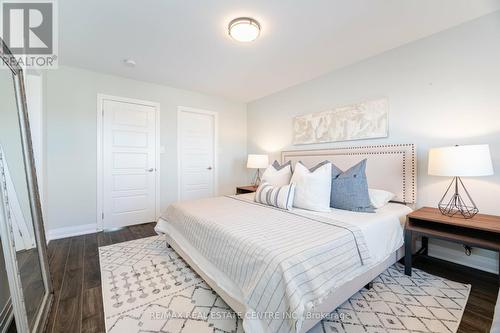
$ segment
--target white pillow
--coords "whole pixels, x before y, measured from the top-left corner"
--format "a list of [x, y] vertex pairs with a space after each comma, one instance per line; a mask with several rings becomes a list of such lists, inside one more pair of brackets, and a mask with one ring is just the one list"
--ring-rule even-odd
[[255, 201], [259, 203], [284, 209], [291, 210], [293, 204], [295, 189], [295, 184], [293, 183], [283, 186], [277, 187], [271, 185], [267, 183], [262, 183], [258, 188], [255, 194]]
[[378, 209], [384, 206], [391, 200], [395, 197], [395, 194], [384, 190], [374, 189], [369, 188], [368, 190], [371, 203], [374, 208]]
[[275, 162], [266, 169], [261, 178], [262, 178], [261, 183], [267, 183], [274, 186], [283, 186], [289, 184], [291, 179], [292, 175], [291, 163], [289, 162], [281, 166], [279, 164], [276, 160]]
[[295, 170], [291, 179], [291, 183], [295, 183], [296, 186], [293, 206], [299, 208], [315, 211], [325, 212], [330, 211], [331, 180], [332, 176], [332, 165], [328, 160], [319, 164], [310, 170], [305, 167], [302, 163], [298, 162], [295, 166]]

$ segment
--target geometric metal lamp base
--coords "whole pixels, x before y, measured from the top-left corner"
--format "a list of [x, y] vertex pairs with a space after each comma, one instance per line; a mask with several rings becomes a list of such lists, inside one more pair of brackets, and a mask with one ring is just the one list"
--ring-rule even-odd
[[254, 180], [252, 183], [252, 185], [257, 186], [259, 186], [261, 182], [261, 180], [260, 169], [257, 169]]
[[[458, 214], [462, 215], [463, 218], [468, 219], [473, 217], [478, 213], [478, 209], [468, 192], [463, 183], [460, 177], [454, 177], [443, 196], [438, 205], [439, 210], [443, 215], [450, 216], [454, 216]], [[452, 185], [454, 186], [455, 193], [453, 194], [448, 202], [444, 202], [445, 199]], [[466, 195], [467, 203], [462, 197], [459, 192], [459, 187], [461, 187]]]

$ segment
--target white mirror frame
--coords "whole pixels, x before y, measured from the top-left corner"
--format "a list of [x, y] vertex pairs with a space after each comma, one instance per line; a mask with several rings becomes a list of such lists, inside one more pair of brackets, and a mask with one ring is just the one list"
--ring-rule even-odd
[[31, 330], [28, 321], [21, 280], [20, 278], [9, 210], [6, 204], [8, 200], [4, 170], [4, 157], [0, 155], [0, 232], [6, 268], [17, 330], [20, 333], [37, 332], [43, 332], [44, 330], [53, 299], [53, 292], [46, 249], [46, 240], [44, 228], [33, 153], [27, 108], [23, 71], [0, 37], [0, 57], [11, 71], [13, 79], [21, 135], [23, 155], [31, 214], [41, 269], [45, 290], [43, 298]]

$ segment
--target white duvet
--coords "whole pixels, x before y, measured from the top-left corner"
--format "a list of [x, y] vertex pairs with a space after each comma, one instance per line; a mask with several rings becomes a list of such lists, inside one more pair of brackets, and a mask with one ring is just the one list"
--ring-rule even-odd
[[400, 218], [411, 210], [400, 204], [389, 204], [373, 214], [333, 210], [327, 213], [315, 213], [296, 209], [290, 213], [253, 203], [253, 194], [244, 196], [215, 198], [181, 203], [170, 206], [159, 221], [157, 231], [167, 233], [190, 255], [192, 260], [209, 276], [217, 282], [220, 288], [245, 305], [243, 324], [246, 332], [294, 332], [299, 330], [304, 320], [304, 315], [336, 288], [367, 270], [374, 264], [383, 260], [402, 245], [403, 239]]

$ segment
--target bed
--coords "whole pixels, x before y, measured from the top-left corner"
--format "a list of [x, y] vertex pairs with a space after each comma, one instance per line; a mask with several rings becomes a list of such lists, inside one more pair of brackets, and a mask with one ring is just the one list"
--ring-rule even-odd
[[405, 215], [411, 211], [411, 205], [415, 203], [415, 147], [409, 144], [282, 152], [282, 162], [301, 160], [308, 167], [327, 159], [342, 168], [346, 168], [368, 157], [367, 172], [370, 187], [387, 190], [396, 194], [395, 201], [379, 209], [374, 213], [359, 213], [332, 209], [328, 212], [314, 212], [298, 209], [285, 211], [254, 202], [252, 194], [211, 198], [173, 204], [163, 213], [156, 226], [156, 232], [166, 234], [167, 242], [228, 304], [243, 320], [245, 332], [306, 332], [338, 306], [403, 256], [403, 226]]

